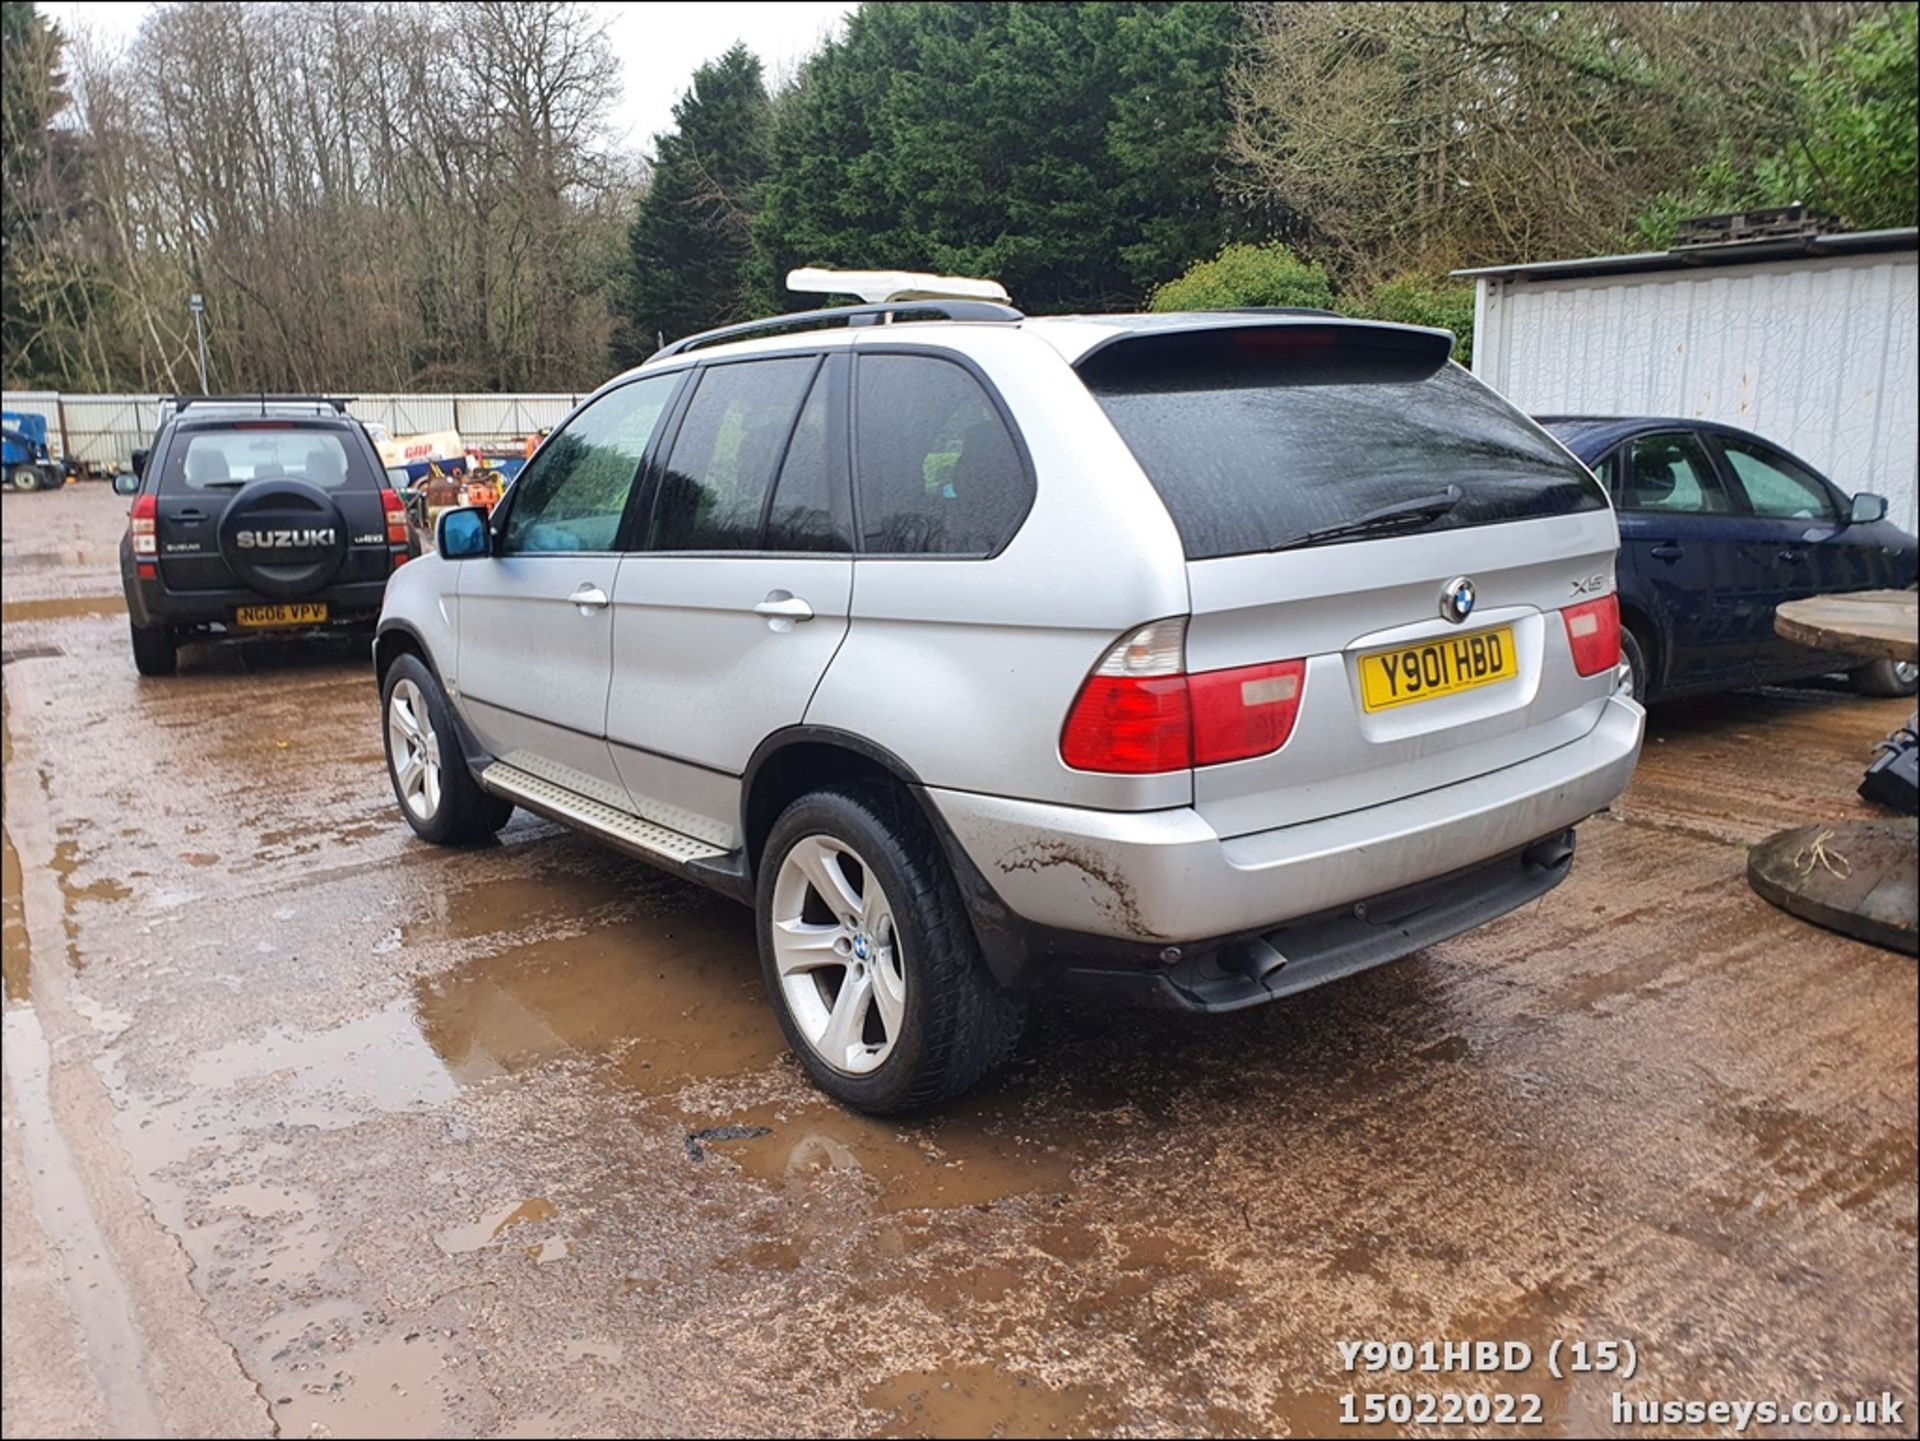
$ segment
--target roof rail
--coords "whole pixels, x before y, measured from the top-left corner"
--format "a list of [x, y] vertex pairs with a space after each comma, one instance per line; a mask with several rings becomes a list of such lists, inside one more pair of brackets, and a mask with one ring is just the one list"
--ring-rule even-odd
[[195, 405], [258, 405], [264, 415], [267, 406], [292, 404], [322, 406], [329, 406], [342, 416], [353, 398], [312, 395], [289, 395], [254, 393], [225, 395], [176, 395], [166, 398], [177, 413]]
[[712, 329], [679, 339], [656, 352], [650, 359], [659, 360], [705, 346], [762, 333], [843, 323], [849, 327], [888, 323], [902, 316], [927, 315], [954, 321], [1011, 322], [1025, 319], [1024, 313], [1009, 305], [988, 301], [948, 299], [911, 299], [883, 303], [838, 307], [792, 313]]

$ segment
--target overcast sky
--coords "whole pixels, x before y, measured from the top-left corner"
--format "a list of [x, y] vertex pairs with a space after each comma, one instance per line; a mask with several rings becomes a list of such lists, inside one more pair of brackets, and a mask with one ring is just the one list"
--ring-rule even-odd
[[[744, 40], [760, 56], [771, 82], [786, 77], [856, 6], [848, 3], [813, 3], [809, 0], [750, 0], [746, 3], [700, 3], [690, 0], [685, 3], [587, 4], [604, 26], [615, 58], [623, 70], [624, 97], [611, 118], [615, 138], [637, 149], [649, 149], [652, 135], [670, 126], [672, 106], [689, 85], [693, 71], [702, 61], [716, 57], [738, 40]], [[86, 25], [120, 45], [130, 41], [152, 4], [147, 0], [74, 0], [47, 4], [40, 7], [68, 31]]]

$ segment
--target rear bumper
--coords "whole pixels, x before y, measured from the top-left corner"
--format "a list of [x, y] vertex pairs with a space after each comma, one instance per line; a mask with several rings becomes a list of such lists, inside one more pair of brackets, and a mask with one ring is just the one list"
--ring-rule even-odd
[[1521, 852], [1257, 934], [1199, 946], [1182, 946], [1174, 963], [1128, 964], [1114, 957], [1069, 962], [1054, 969], [1046, 978], [1055, 987], [1106, 1001], [1140, 1007], [1205, 1012], [1237, 1010], [1301, 992], [1388, 962], [1492, 921], [1545, 894], [1567, 877], [1573, 865], [1575, 835], [1570, 829], [1536, 842]]
[[998, 924], [1011, 933], [1022, 925], [1130, 947], [1164, 948], [1255, 934], [1486, 865], [1560, 833], [1609, 804], [1627, 785], [1638, 757], [1645, 714], [1637, 704], [1615, 697], [1583, 738], [1488, 775], [1342, 815], [1223, 841], [1191, 808], [1139, 813], [1102, 812], [929, 788], [927, 794], [957, 846], [1006, 914]]
[[326, 603], [329, 608], [329, 624], [370, 622], [379, 616], [387, 581], [361, 582], [332, 586], [310, 596], [277, 598], [242, 589], [199, 591], [169, 591], [157, 581], [135, 581], [124, 586], [132, 621], [143, 628], [160, 626], [194, 628], [220, 624], [232, 628], [236, 607], [282, 603], [283, 599], [306, 603]]

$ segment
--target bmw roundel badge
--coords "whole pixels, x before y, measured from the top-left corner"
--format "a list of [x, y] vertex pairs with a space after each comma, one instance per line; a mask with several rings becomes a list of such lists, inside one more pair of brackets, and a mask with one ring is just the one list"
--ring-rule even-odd
[[1470, 579], [1463, 576], [1451, 580], [1443, 587], [1440, 604], [1440, 613], [1446, 619], [1456, 624], [1464, 622], [1472, 613], [1476, 599], [1475, 587]]

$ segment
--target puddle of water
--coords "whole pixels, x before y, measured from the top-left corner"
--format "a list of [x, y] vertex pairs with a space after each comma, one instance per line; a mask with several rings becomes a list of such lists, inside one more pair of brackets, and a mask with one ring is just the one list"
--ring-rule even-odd
[[847, 1171], [864, 1174], [877, 1188], [875, 1209], [882, 1214], [913, 1210], [988, 1206], [1017, 1195], [1055, 1193], [1068, 1190], [1079, 1154], [1085, 1149], [1025, 1129], [993, 1102], [961, 1104], [927, 1124], [908, 1129], [841, 1110], [824, 1101], [789, 1117], [766, 1110], [747, 1112], [742, 1120], [769, 1126], [769, 1134], [719, 1146], [711, 1152], [735, 1162], [746, 1175], [780, 1186], [807, 1186], [822, 1172]]
[[599, 908], [621, 903], [631, 898], [633, 876], [622, 874], [617, 858], [584, 868], [546, 871], [530, 876], [515, 875], [482, 885], [437, 889], [426, 898], [424, 912], [413, 915], [400, 927], [404, 945], [513, 935], [535, 928], [578, 924], [580, 919]]
[[0, 1049], [18, 1115], [28, 1185], [39, 1220], [61, 1255], [68, 1304], [85, 1340], [89, 1366], [117, 1435], [157, 1436], [159, 1424], [144, 1382], [143, 1348], [132, 1323], [133, 1309], [98, 1226], [79, 1170], [55, 1119], [50, 1094], [51, 1057], [46, 1038], [31, 1006], [6, 1007]]
[[10, 1002], [26, 1002], [30, 993], [30, 944], [24, 918], [21, 870], [18, 857], [9, 834], [0, 826], [0, 947], [0, 977], [4, 983], [4, 998]]
[[374, 1329], [367, 1316], [337, 1303], [291, 1311], [278, 1316], [259, 1337], [258, 1352], [270, 1356], [261, 1380], [281, 1436], [344, 1436], [425, 1437], [459, 1432], [463, 1428], [452, 1425], [442, 1378], [447, 1366], [446, 1342], [437, 1331]]
[[415, 993], [420, 1030], [459, 1083], [472, 1084], [527, 1071], [574, 1052], [609, 1058], [625, 1084], [646, 1095], [669, 1093], [692, 1081], [742, 1075], [775, 1063], [785, 1045], [761, 991], [748, 911], [720, 901], [670, 916], [604, 925], [584, 936], [530, 942], [418, 982]]
[[413, 1111], [441, 1104], [457, 1095], [457, 1086], [414, 1026], [411, 1007], [403, 1001], [361, 1018], [327, 1029], [302, 1033], [275, 1026], [259, 1036], [240, 1039], [195, 1057], [187, 1074], [196, 1099], [208, 1100], [219, 1091], [271, 1081], [281, 1084], [274, 1101], [274, 1118], [284, 1125], [337, 1129], [354, 1124], [368, 1114]]
[[0, 622], [17, 623], [124, 614], [126, 607], [122, 595], [76, 597], [8, 602], [0, 606]]
[[[0, 976], [4, 982], [4, 998], [9, 1001], [27, 1001], [30, 990], [30, 950], [23, 909], [23, 878], [17, 854], [4, 825], [0, 825], [0, 947]], [[11, 765], [10, 710], [0, 698], [0, 768]]]
[[[602, 1059], [622, 1085], [649, 1096], [671, 1095], [692, 1082], [740, 1077], [775, 1065], [786, 1048], [759, 981], [748, 912], [718, 901], [663, 918], [640, 918], [600, 927], [585, 936], [530, 942], [416, 983], [420, 1030], [457, 1080], [469, 1085], [530, 1071], [573, 1054]], [[799, 1107], [759, 1106], [740, 1115], [688, 1117], [689, 1134], [725, 1124], [766, 1129], [768, 1134], [701, 1143], [702, 1164], [731, 1164], [752, 1178], [775, 1185], [808, 1185], [823, 1172], [858, 1172], [874, 1184], [880, 1211], [987, 1205], [1014, 1195], [1065, 1190], [1090, 1138], [1039, 1134], [1016, 1123], [1003, 1100], [964, 1102], [912, 1129], [855, 1115], [822, 1100]]]
[[555, 1206], [543, 1196], [506, 1204], [488, 1213], [469, 1225], [455, 1227], [438, 1234], [435, 1239], [440, 1249], [448, 1255], [464, 1254], [490, 1247], [501, 1241], [507, 1231], [520, 1224], [536, 1224], [552, 1219], [557, 1213]]
[[1055, 1388], [991, 1364], [951, 1366], [943, 1370], [901, 1372], [865, 1389], [863, 1404], [888, 1414], [873, 1434], [885, 1437], [952, 1438], [1084, 1434], [1092, 1428], [1079, 1420], [1096, 1399], [1096, 1393], [1082, 1386]]

